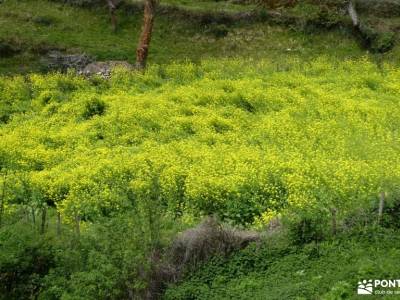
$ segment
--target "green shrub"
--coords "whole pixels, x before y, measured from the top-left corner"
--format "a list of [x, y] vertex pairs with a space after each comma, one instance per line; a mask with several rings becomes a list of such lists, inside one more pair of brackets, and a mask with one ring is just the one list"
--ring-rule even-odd
[[360, 32], [365, 44], [367, 48], [374, 52], [381, 53], [387, 52], [393, 48], [395, 43], [395, 33], [390, 31], [384, 31], [376, 29], [372, 26], [366, 23], [360, 25]]
[[356, 294], [357, 281], [367, 278], [396, 277], [396, 267], [391, 267], [399, 257], [398, 247], [393, 248], [393, 240], [398, 241], [400, 237], [398, 232], [385, 231], [377, 232], [370, 227], [372, 238], [363, 236], [360, 232], [357, 236], [341, 236], [337, 241], [326, 241], [318, 244], [318, 256], [315, 255], [316, 246], [311, 244], [303, 247], [288, 247], [287, 243], [278, 248], [274, 242], [267, 240], [260, 245], [252, 245], [243, 250], [235, 253], [228, 258], [215, 258], [187, 276], [184, 280], [169, 286], [163, 299], [260, 299], [322, 299], [326, 300], [341, 299], [353, 299]]
[[99, 99], [95, 98], [90, 100], [85, 103], [84, 111], [82, 115], [84, 119], [88, 119], [91, 118], [96, 115], [101, 116], [105, 113], [106, 109], [106, 105], [105, 102]]
[[7, 123], [11, 118], [14, 114], [23, 113], [27, 111], [30, 107], [31, 93], [31, 89], [28, 82], [27, 83], [23, 77], [17, 77], [13, 78], [5, 78], [1, 80], [0, 85], [0, 123]]
[[0, 289], [0, 299], [5, 300], [22, 299], [26, 299], [38, 293], [42, 286], [42, 281], [48, 272], [55, 264], [54, 257], [54, 251], [51, 242], [40, 237], [36, 231], [27, 226], [16, 225], [11, 227], [4, 228], [0, 228], [0, 245], [2, 250], [0, 254], [0, 276], [1, 280]]

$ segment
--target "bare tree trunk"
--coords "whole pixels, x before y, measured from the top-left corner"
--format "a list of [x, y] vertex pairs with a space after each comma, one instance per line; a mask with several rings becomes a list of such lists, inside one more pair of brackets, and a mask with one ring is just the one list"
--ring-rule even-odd
[[41, 228], [40, 233], [43, 234], [45, 233], [46, 225], [46, 220], [47, 208], [45, 207], [42, 208], [41, 221]]
[[155, 13], [156, 7], [158, 0], [145, 0], [144, 7], [144, 17], [142, 31], [139, 40], [138, 46], [136, 52], [136, 67], [139, 69], [143, 69], [146, 67], [146, 63], [151, 39], [154, 22]]
[[35, 208], [33, 207], [31, 207], [31, 212], [33, 225], [34, 227], [36, 223], [35, 214]]
[[116, 32], [117, 28], [117, 24], [116, 9], [116, 5], [113, 0], [107, 0], [107, 2], [109, 10], [111, 22], [111, 24], [113, 32]]
[[385, 198], [385, 192], [381, 192], [380, 195], [378, 215], [378, 224], [379, 224], [382, 218], [384, 206]]
[[59, 211], [57, 211], [57, 236], [61, 236], [61, 215]]
[[349, 3], [348, 8], [348, 12], [352, 20], [354, 28], [359, 26], [359, 18], [353, 2], [354, 1], [350, 0]]

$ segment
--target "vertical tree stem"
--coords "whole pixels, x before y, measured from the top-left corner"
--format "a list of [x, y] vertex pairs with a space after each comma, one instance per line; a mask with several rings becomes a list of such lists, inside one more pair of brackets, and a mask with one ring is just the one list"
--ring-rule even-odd
[[33, 226], [35, 226], [36, 222], [35, 215], [35, 208], [33, 207], [31, 207], [31, 211], [32, 217]]
[[113, 1], [114, 0], [107, 0], [107, 2], [109, 9], [110, 17], [111, 21], [112, 29], [114, 32], [117, 30], [117, 23], [116, 10], [116, 6]]
[[58, 210], [57, 213], [57, 236], [61, 236], [61, 214]]
[[350, 0], [348, 6], [348, 12], [352, 20], [354, 28], [359, 26], [359, 18], [353, 2], [354, 1]]
[[45, 206], [42, 208], [41, 221], [41, 228], [40, 233], [43, 234], [45, 233], [46, 227], [46, 220], [47, 208]]
[[79, 214], [77, 214], [75, 218], [75, 227], [76, 233], [79, 238], [80, 235], [80, 224], [81, 218]]
[[146, 63], [150, 44], [151, 40], [153, 27], [154, 23], [154, 19], [157, 0], [145, 0], [144, 7], [144, 15], [142, 31], [140, 36], [139, 41], [136, 52], [136, 67], [139, 69], [143, 69], [146, 67]]

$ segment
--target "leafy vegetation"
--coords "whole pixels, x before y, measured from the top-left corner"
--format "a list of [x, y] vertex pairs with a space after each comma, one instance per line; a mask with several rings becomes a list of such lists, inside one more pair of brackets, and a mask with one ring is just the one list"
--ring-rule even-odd
[[[266, 210], [279, 210], [289, 206], [311, 209], [340, 208], [343, 214], [358, 207], [368, 207], [381, 191], [394, 195], [399, 177], [397, 126], [399, 109], [397, 84], [399, 73], [389, 65], [379, 69], [366, 60], [333, 64], [321, 59], [306, 65], [287, 64], [284, 69], [276, 73], [276, 66], [267, 62], [249, 64], [245, 61], [205, 62], [199, 67], [189, 64], [150, 68], [146, 74], [119, 72], [109, 82], [99, 81], [94, 84], [74, 75], [31, 75], [28, 81], [9, 80], [3, 89], [21, 102], [21, 111], [29, 100], [33, 106], [23, 114], [10, 112], [2, 118], [10, 121], [1, 128], [1, 147], [14, 164], [6, 167], [17, 181], [22, 171], [27, 182], [45, 202], [55, 205], [70, 219], [79, 214], [90, 219], [123, 210], [150, 188], [152, 171], [159, 174], [164, 206], [178, 215], [187, 210], [200, 214], [218, 213], [224, 218], [243, 224], [251, 223]], [[25, 194], [24, 185], [16, 185], [12, 190]], [[18, 200], [10, 194], [9, 203]]]
[[[105, 1], [91, 0], [52, 1], [38, 0], [0, 1], [0, 99], [0, 299], [60, 299], [65, 300], [132, 299], [357, 299], [355, 290], [359, 280], [374, 278], [397, 278], [400, 202], [400, 119], [400, 85], [397, 1], [356, 3], [362, 21], [353, 31], [345, 10], [346, 1], [212, 1], [166, 0], [162, 2], [156, 19], [148, 66], [145, 70], [132, 69], [127, 62], [103, 62], [93, 67], [94, 74], [63, 68], [62, 73], [50, 72], [45, 59], [50, 52], [87, 54], [96, 60], [133, 60], [143, 17], [139, 3], [122, 1], [120, 8], [109, 12], [115, 22], [111, 25]], [[120, 66], [103, 73], [98, 71], [107, 65]], [[148, 48], [146, 36], [141, 43]]]
[[[388, 230], [378, 230], [370, 227], [371, 232], [366, 232], [362, 235], [344, 235], [338, 240], [319, 243], [311, 243], [304, 247], [292, 246], [286, 242], [273, 240], [264, 243], [259, 246], [255, 244], [227, 258], [217, 257], [189, 276], [180, 284], [171, 287], [167, 290], [164, 299], [306, 299], [362, 299], [364, 296], [357, 296], [355, 292], [359, 278], [395, 278], [398, 273], [396, 262], [399, 258], [399, 249], [396, 245], [399, 240], [398, 234]], [[370, 295], [370, 299], [389, 299], [396, 296]]]
[[[300, 243], [324, 240], [332, 230], [341, 231], [354, 216], [354, 212], [363, 212], [366, 224], [375, 225], [378, 217], [379, 193], [385, 193], [385, 204], [391, 207], [397, 205], [400, 172], [398, 151], [399, 71], [388, 64], [378, 67], [366, 59], [342, 62], [330, 62], [321, 58], [311, 63], [288, 62], [283, 66], [264, 61], [256, 63], [244, 60], [204, 61], [200, 66], [189, 63], [150, 67], [144, 74], [119, 69], [108, 82], [99, 78], [88, 80], [73, 74], [32, 75], [25, 79], [19, 77], [2, 80], [2, 103], [6, 107], [11, 96], [17, 109], [6, 109], [0, 131], [4, 219], [5, 224], [11, 224], [25, 214], [31, 223], [35, 214], [42, 214], [42, 228], [47, 221], [44, 214], [47, 208], [55, 207], [66, 227], [80, 235], [105, 218], [135, 211], [151, 229], [149, 239], [154, 241], [165, 224], [153, 223], [162, 216], [170, 216], [186, 227], [201, 216], [215, 214], [224, 220], [235, 224], [262, 226], [279, 214], [288, 216], [300, 226], [294, 237], [301, 235]], [[61, 272], [64, 284], [73, 284], [75, 276], [70, 270]], [[108, 287], [97, 287], [94, 294], [79, 297], [94, 299], [106, 297], [95, 293], [108, 291]], [[89, 291], [80, 285], [90, 284], [81, 278], [75, 291]], [[54, 260], [47, 267], [50, 275], [58, 266]], [[310, 220], [309, 234], [301, 223]], [[86, 258], [74, 270], [81, 272]], [[131, 228], [132, 238], [137, 239], [139, 233]], [[321, 224], [322, 232], [317, 231], [313, 224]], [[337, 224], [337, 229], [330, 226], [332, 218]], [[157, 210], [160, 217], [151, 218]], [[120, 291], [107, 296], [114, 298]]]

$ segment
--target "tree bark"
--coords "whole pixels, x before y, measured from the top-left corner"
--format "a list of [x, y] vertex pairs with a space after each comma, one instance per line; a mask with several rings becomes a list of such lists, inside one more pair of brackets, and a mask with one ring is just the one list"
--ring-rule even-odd
[[33, 207], [31, 207], [31, 211], [33, 226], [37, 225], [36, 224], [35, 211], [35, 208]]
[[113, 32], [116, 32], [117, 28], [117, 24], [116, 9], [116, 5], [113, 0], [107, 0], [107, 2], [109, 10], [111, 22], [111, 24]]
[[61, 236], [61, 214], [58, 210], [57, 213], [57, 236]]
[[46, 225], [46, 220], [47, 208], [45, 207], [42, 208], [41, 223], [41, 228], [40, 233], [43, 234], [45, 233]]
[[136, 67], [139, 69], [145, 69], [146, 65], [148, 53], [151, 40], [155, 14], [156, 7], [158, 0], [145, 0], [144, 7], [144, 16], [142, 30], [139, 40], [138, 46], [136, 52]]
[[352, 0], [350, 0], [349, 3], [348, 8], [348, 12], [352, 20], [354, 28], [359, 26], [359, 19], [358, 14], [355, 8], [354, 4]]

